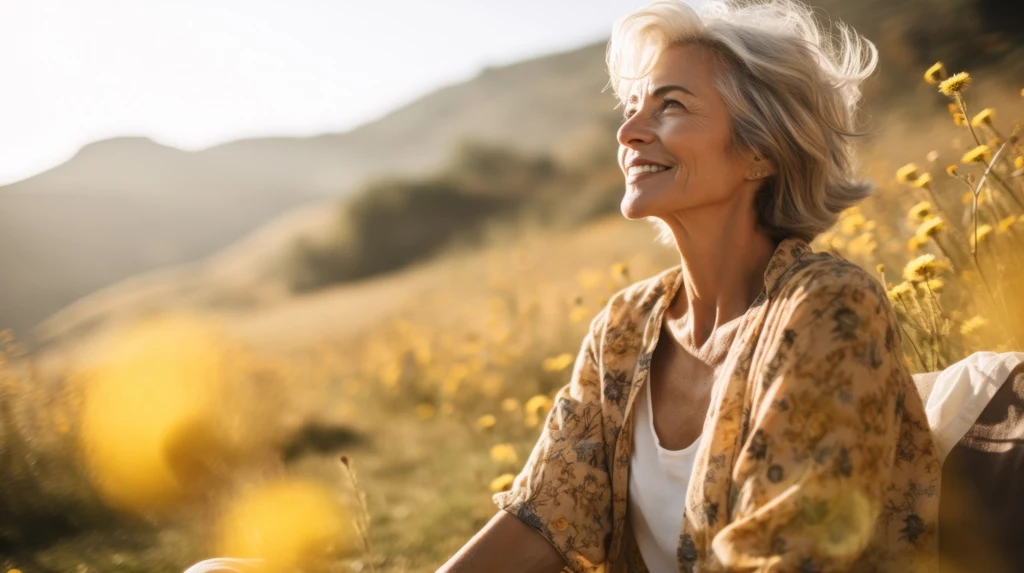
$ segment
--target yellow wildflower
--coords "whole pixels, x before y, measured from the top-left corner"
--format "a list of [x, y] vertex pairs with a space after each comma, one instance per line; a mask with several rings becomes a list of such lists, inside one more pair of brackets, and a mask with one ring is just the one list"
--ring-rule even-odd
[[502, 411], [509, 412], [513, 412], [518, 411], [521, 406], [520, 402], [518, 399], [511, 397], [502, 400], [500, 407]]
[[1024, 156], [1017, 156], [1014, 160], [1014, 165], [1015, 169], [1020, 169], [1024, 168]]
[[971, 81], [970, 75], [966, 72], [961, 72], [954, 74], [939, 84], [938, 88], [941, 93], [947, 96], [951, 96], [964, 90], [970, 85]]
[[880, 264], [876, 265], [876, 271], [879, 273], [884, 273], [885, 269], [885, 265], [883, 264]]
[[912, 252], [916, 251], [927, 242], [927, 239], [916, 235], [910, 238], [907, 245], [908, 250]]
[[958, 170], [958, 166], [956, 165], [950, 165], [946, 167], [946, 173], [951, 176], [955, 176], [956, 175]]
[[628, 279], [629, 273], [628, 264], [620, 262], [612, 265], [611, 270], [611, 274], [613, 278], [620, 279]]
[[953, 120], [955, 125], [960, 126], [965, 126], [967, 122], [964, 114], [958, 112], [953, 114]]
[[923, 173], [919, 178], [912, 183], [915, 187], [922, 188], [929, 188], [932, 181], [932, 176], [928, 173]]
[[909, 163], [897, 170], [896, 176], [898, 181], [902, 183], [913, 182], [917, 177], [917, 166], [913, 163]]
[[492, 493], [498, 493], [510, 490], [514, 482], [515, 475], [511, 473], [505, 473], [490, 482], [489, 488]]
[[976, 242], [980, 244], [994, 229], [988, 224], [983, 224], [978, 226], [976, 233], [976, 236], [972, 235], [970, 242], [971, 245], [974, 246]]
[[950, 114], [954, 114], [960, 111], [959, 105], [951, 102], [947, 104], [947, 108]]
[[920, 221], [932, 215], [933, 209], [932, 204], [928, 201], [922, 201], [912, 206], [908, 213], [908, 214], [912, 219]]
[[923, 281], [917, 284], [918, 288], [925, 292], [930, 291], [934, 293], [940, 293], [945, 284], [943, 280], [938, 278], [934, 278], [926, 281]]
[[486, 414], [479, 417], [476, 422], [477, 427], [482, 430], [489, 430], [495, 427], [497, 421], [495, 416], [492, 414]]
[[572, 354], [564, 353], [557, 356], [544, 359], [542, 365], [543, 370], [547, 372], [561, 372], [573, 364], [574, 358]]
[[542, 394], [538, 394], [529, 399], [524, 406], [525, 413], [529, 415], [540, 416], [546, 415], [546, 414], [553, 406], [553, 401], [547, 396]]
[[992, 124], [995, 113], [994, 109], [990, 108], [985, 108], [976, 114], [971, 121], [971, 125], [975, 127], [979, 127], [984, 124], [992, 125]]
[[518, 462], [518, 457], [514, 446], [508, 443], [494, 445], [490, 450], [490, 457], [496, 462], [500, 464], [508, 464], [513, 465]]
[[961, 163], [968, 164], [980, 161], [987, 164], [991, 159], [992, 156], [990, 148], [986, 145], [980, 145], [964, 154], [961, 159]]
[[930, 279], [935, 277], [940, 270], [950, 270], [948, 263], [937, 261], [935, 255], [931, 254], [924, 254], [909, 262], [904, 269], [903, 277], [908, 281], [917, 281]]
[[1001, 233], [1007, 232], [1017, 221], [1019, 217], [1012, 215], [1001, 220], [998, 224], [998, 232]]
[[935, 84], [946, 78], [946, 71], [942, 62], [937, 62], [929, 68], [924, 74], [924, 80], [930, 84]]
[[981, 316], [976, 316], [961, 323], [960, 331], [962, 335], [969, 335], [976, 332], [980, 329], [988, 324], [988, 320]]
[[907, 282], [902, 282], [886, 290], [891, 302], [895, 302], [899, 297], [910, 294], [913, 290], [913, 288], [911, 284]]
[[940, 217], [934, 216], [924, 221], [918, 228], [916, 232], [916, 236], [923, 238], [931, 237], [943, 231], [945, 227], [944, 221]]

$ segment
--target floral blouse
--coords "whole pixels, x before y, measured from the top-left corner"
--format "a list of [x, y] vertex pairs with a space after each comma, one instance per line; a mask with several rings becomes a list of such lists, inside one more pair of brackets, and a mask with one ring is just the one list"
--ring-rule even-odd
[[[677, 552], [681, 572], [798, 571], [930, 571], [936, 569], [938, 502], [940, 468], [924, 410], [904, 358], [897, 321], [883, 287], [862, 268], [827, 253], [814, 253], [805, 241], [791, 237], [778, 244], [764, 275], [764, 289], [744, 316], [713, 391], [689, 487]], [[510, 490], [493, 496], [497, 505], [543, 535], [557, 549], [572, 572], [647, 572], [626, 519], [633, 404], [649, 374], [665, 311], [683, 283], [681, 265], [619, 291], [592, 321], [567, 385], [559, 391], [536, 446]]]

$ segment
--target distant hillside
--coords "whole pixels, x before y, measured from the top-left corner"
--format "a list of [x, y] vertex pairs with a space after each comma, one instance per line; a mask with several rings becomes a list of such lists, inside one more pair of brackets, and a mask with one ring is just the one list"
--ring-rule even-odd
[[342, 197], [379, 176], [415, 175], [436, 168], [461, 140], [472, 139], [517, 145], [526, 150], [570, 155], [596, 132], [607, 133], [608, 116], [615, 113], [612, 96], [604, 92], [603, 45], [595, 44], [578, 50], [484, 71], [471, 81], [438, 90], [388, 116], [347, 133], [305, 138], [267, 138], [238, 141], [189, 154], [142, 138], [119, 138], [88, 145], [68, 162], [28, 180], [0, 188], [0, 260], [5, 280], [0, 281], [0, 327], [14, 327], [23, 337], [41, 319], [93, 291], [139, 273], [196, 260], [216, 252], [292, 208], [312, 202]]
[[[63, 165], [25, 181], [0, 188], [0, 255], [5, 279], [0, 282], [0, 327], [13, 326], [25, 337], [32, 326], [59, 309], [96, 290], [137, 274], [195, 261], [219, 251], [295, 207], [343, 198], [380, 177], [410, 177], [434, 171], [460, 142], [472, 138], [562, 159], [585, 155], [612, 162], [610, 151], [618, 114], [610, 93], [601, 91], [606, 82], [603, 42], [572, 51], [484, 71], [472, 80], [438, 90], [385, 117], [346, 133], [306, 138], [266, 138], [238, 141], [191, 154], [138, 138], [122, 138], [90, 144]], [[929, 113], [922, 92], [932, 92], [937, 107], [944, 105], [940, 96], [919, 80], [923, 69], [939, 58], [951, 69], [979, 71], [1000, 60], [999, 75], [1016, 90], [1024, 85], [1022, 35], [1024, 3], [999, 0], [859, 0], [817, 0], [822, 16], [847, 22], [878, 44], [882, 58], [879, 73], [866, 87], [867, 108], [881, 112], [902, 101], [909, 102], [910, 113]]]

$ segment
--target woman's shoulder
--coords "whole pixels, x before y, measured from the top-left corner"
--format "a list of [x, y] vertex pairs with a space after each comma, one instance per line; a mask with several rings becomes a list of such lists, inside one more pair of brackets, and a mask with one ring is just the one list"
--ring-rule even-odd
[[877, 277], [859, 265], [827, 252], [816, 252], [808, 251], [780, 279], [780, 300], [806, 299], [839, 296], [845, 293], [857, 298], [868, 297], [880, 301], [888, 301], [885, 289], [880, 280], [881, 276]]

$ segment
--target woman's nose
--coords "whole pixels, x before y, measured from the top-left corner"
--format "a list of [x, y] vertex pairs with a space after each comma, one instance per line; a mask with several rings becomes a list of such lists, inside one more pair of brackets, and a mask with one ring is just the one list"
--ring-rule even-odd
[[640, 113], [634, 113], [621, 124], [617, 133], [617, 139], [619, 144], [625, 146], [632, 146], [642, 143], [649, 143], [653, 138], [653, 132], [648, 122], [644, 120]]

